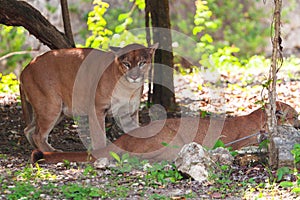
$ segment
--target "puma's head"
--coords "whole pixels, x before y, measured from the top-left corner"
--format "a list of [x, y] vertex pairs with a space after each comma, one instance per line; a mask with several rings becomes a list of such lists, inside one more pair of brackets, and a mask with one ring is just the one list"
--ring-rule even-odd
[[137, 44], [133, 44], [125, 46], [124, 48], [114, 47], [110, 47], [110, 48], [115, 55], [115, 61], [118, 65], [119, 66], [119, 70], [125, 77], [128, 82], [133, 83], [140, 83], [144, 81], [145, 74], [147, 73], [149, 67], [152, 60], [152, 55], [153, 57], [154, 53], [158, 46], [158, 43], [155, 44], [148, 48], [142, 45]]
[[298, 119], [298, 115], [299, 115], [297, 111], [293, 108], [287, 104], [286, 104], [282, 102], [278, 102], [277, 100], [276, 105], [276, 111], [277, 121], [278, 125], [287, 124], [293, 125], [295, 128], [299, 128], [300, 126], [300, 122]]

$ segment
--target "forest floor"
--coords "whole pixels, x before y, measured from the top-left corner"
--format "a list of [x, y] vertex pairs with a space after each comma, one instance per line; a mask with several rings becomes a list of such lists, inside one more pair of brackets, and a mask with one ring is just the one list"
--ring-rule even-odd
[[[202, 199], [225, 198], [236, 199], [296, 199], [297, 195], [288, 188], [280, 187], [275, 181], [275, 171], [268, 168], [262, 163], [255, 163], [244, 165], [236, 163], [219, 177], [202, 184], [188, 178], [172, 181], [167, 177], [168, 167], [173, 171], [171, 164], [158, 169], [156, 174], [145, 171], [141, 165], [131, 170], [126, 170], [114, 167], [100, 170], [87, 163], [67, 163], [30, 165], [30, 154], [33, 149], [27, 141], [23, 133], [24, 125], [18, 94], [0, 94], [0, 199], [123, 199], [186, 199], [191, 198]], [[254, 104], [266, 93], [262, 93], [262, 84], [266, 80], [267, 72], [260, 69], [225, 70], [213, 73], [201, 72], [182, 75], [177, 73], [174, 78], [176, 99], [179, 105], [187, 107], [191, 115], [199, 115], [199, 110], [230, 115], [242, 115], [247, 114], [259, 107], [259, 104]], [[278, 84], [277, 91], [279, 100], [287, 103], [300, 112], [300, 63], [297, 67], [281, 70], [278, 75]], [[85, 150], [78, 136], [76, 128], [71, 120], [66, 120], [55, 128], [49, 138], [54, 147], [66, 151]], [[163, 179], [157, 178], [158, 173], [167, 178]], [[293, 181], [296, 177], [290, 177]]]

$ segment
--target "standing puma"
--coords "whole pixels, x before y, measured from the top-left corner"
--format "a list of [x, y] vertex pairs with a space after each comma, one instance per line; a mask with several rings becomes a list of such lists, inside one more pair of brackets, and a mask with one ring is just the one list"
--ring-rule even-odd
[[33, 146], [41, 151], [56, 151], [48, 142], [48, 135], [55, 125], [61, 120], [63, 116], [88, 116], [89, 125], [92, 149], [100, 149], [106, 145], [105, 124], [105, 116], [108, 114], [113, 114], [119, 124], [121, 124], [125, 132], [127, 132], [138, 127], [138, 110], [143, 87], [144, 79], [158, 44], [156, 44], [148, 48], [138, 44], [131, 44], [123, 48], [111, 47], [112, 52], [106, 52], [98, 50], [86, 48], [63, 49], [50, 51], [34, 59], [22, 72], [20, 78], [20, 89], [22, 105], [25, 121], [27, 125], [24, 131], [28, 140]]

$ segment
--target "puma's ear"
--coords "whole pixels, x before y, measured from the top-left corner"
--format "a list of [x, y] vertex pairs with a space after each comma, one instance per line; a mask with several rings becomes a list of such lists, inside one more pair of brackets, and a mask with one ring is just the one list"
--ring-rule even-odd
[[110, 50], [114, 53], [116, 54], [121, 48], [119, 47], [109, 46]]
[[156, 43], [151, 46], [149, 48], [150, 51], [148, 52], [152, 55], [154, 55], [154, 54], [159, 45], [159, 43]]

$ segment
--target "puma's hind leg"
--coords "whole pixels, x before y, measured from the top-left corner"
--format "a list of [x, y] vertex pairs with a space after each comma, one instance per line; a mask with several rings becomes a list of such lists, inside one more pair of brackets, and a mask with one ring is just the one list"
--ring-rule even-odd
[[49, 134], [55, 125], [62, 119], [61, 115], [62, 111], [62, 104], [63, 103], [54, 101], [55, 102], [50, 102], [48, 99], [47, 104], [47, 106], [39, 107], [39, 111], [34, 109], [35, 119], [34, 133], [28, 135], [31, 136], [28, 140], [33, 142], [35, 147], [44, 152], [54, 151], [58, 151], [56, 149], [51, 146], [48, 142], [48, 138]]
[[34, 147], [37, 148], [37, 147], [34, 142], [32, 138], [33, 133], [35, 132], [36, 126], [35, 122], [34, 120], [29, 123], [31, 124], [28, 124], [24, 130], [25, 135], [30, 144]]

